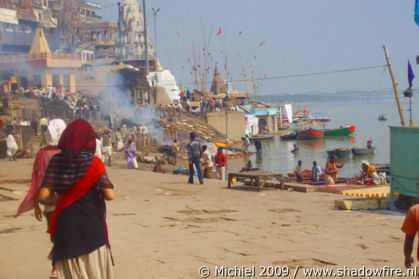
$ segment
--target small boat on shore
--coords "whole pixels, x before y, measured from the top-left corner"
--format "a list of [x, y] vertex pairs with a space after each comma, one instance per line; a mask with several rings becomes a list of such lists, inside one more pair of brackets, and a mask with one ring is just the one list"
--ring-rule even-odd
[[350, 125], [352, 126], [348, 126], [335, 129], [328, 129], [324, 130], [324, 136], [347, 136], [351, 135], [355, 133], [356, 127], [355, 125]]
[[335, 155], [333, 156], [341, 157], [345, 157], [349, 156], [352, 152], [350, 148], [339, 148], [335, 149], [327, 150], [327, 154], [330, 156]]
[[354, 147], [356, 148], [352, 148], [352, 151], [353, 155], [365, 155], [374, 154], [375, 150], [375, 147], [370, 148], [364, 147]]
[[293, 131], [290, 132], [286, 134], [280, 135], [280, 139], [283, 140], [296, 140], [297, 138], [297, 134]]
[[229, 143], [215, 142], [214, 141], [214, 145], [217, 147], [226, 148], [230, 147], [230, 144]]
[[262, 140], [269, 140], [273, 139], [274, 136], [272, 134], [269, 134], [265, 135], [258, 135], [249, 137], [250, 142], [251, 141]]
[[378, 120], [380, 121], [384, 121], [388, 120], [388, 116], [383, 114], [381, 114], [378, 116]]
[[308, 129], [300, 131], [297, 132], [297, 139], [302, 140], [318, 140], [323, 138], [324, 134], [325, 133], [321, 130], [312, 128], [308, 128]]

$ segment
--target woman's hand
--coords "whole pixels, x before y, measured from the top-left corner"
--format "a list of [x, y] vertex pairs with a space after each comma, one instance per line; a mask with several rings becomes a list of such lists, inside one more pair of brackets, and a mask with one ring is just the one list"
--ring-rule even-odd
[[38, 202], [37, 201], [34, 205], [34, 213], [35, 217], [38, 221], [42, 221], [42, 212]]

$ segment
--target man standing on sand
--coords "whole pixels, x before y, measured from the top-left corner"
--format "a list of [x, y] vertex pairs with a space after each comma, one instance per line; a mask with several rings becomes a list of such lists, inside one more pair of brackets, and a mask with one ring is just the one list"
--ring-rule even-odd
[[213, 162], [212, 157], [210, 152], [207, 148], [207, 145], [203, 145], [202, 148], [203, 156], [203, 160], [202, 164], [204, 168], [204, 177], [207, 178], [212, 178], [212, 174]]
[[220, 147], [218, 147], [217, 154], [215, 159], [216, 171], [217, 178], [223, 180], [221, 181], [225, 181], [225, 177], [226, 163], [227, 159], [225, 154], [223, 153], [223, 149]]
[[[405, 233], [404, 250], [405, 261], [404, 262], [406, 268], [412, 268], [412, 263], [415, 261], [411, 255], [413, 250], [413, 246], [416, 233], [418, 232], [419, 226], [419, 203], [410, 208], [406, 216], [403, 224], [401, 230]], [[418, 245], [417, 254], [417, 258], [419, 261], [419, 247]]]
[[42, 146], [46, 145], [46, 134], [48, 127], [48, 121], [46, 117], [42, 117], [39, 122], [41, 133], [41, 140], [40, 147], [44, 147]]
[[294, 172], [296, 176], [297, 182], [301, 182], [303, 181], [302, 166], [302, 162], [303, 161], [299, 160], [297, 165], [294, 171]]
[[188, 147], [189, 167], [189, 177], [188, 184], [193, 184], [194, 171], [194, 167], [195, 165], [200, 183], [203, 184], [203, 177], [200, 166], [200, 159], [202, 155], [202, 151], [200, 143], [195, 138], [195, 133], [191, 131], [190, 136], [190, 142], [187, 147]]
[[111, 160], [112, 162], [112, 143], [111, 139], [110, 130], [106, 129], [102, 137], [103, 141], [102, 143], [103, 145], [103, 156], [106, 163], [106, 158], [108, 162], [108, 166], [111, 167], [112, 165]]

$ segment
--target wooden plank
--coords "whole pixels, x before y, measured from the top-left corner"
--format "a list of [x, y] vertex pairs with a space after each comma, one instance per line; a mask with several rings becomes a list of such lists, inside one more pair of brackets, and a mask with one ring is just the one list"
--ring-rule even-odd
[[389, 196], [384, 198], [367, 198], [353, 199], [349, 199], [335, 200], [335, 207], [339, 209], [348, 210], [356, 210], [377, 209], [382, 209], [389, 208], [390, 206], [390, 200]]
[[284, 182], [283, 187], [284, 190], [293, 189], [294, 191], [303, 192], [312, 192], [317, 191], [317, 187], [315, 186], [305, 184], [290, 182]]

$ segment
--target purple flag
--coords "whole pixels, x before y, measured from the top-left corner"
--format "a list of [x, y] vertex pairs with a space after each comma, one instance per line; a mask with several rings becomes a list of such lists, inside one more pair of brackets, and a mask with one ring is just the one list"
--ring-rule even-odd
[[412, 82], [415, 77], [415, 75], [413, 71], [409, 60], [408, 61], [408, 74], [409, 88], [413, 87], [412, 86]]

